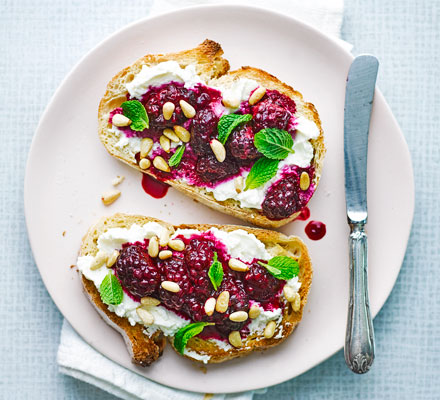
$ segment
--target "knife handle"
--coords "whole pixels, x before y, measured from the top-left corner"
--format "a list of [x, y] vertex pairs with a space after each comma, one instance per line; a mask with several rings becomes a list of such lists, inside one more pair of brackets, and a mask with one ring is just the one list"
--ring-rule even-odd
[[346, 363], [351, 370], [356, 373], [361, 374], [368, 372], [374, 360], [374, 333], [369, 304], [367, 269], [367, 236], [364, 230], [364, 223], [355, 223], [350, 224], [351, 232], [349, 238], [350, 260], [350, 293], [348, 313], [346, 338], [344, 352]]

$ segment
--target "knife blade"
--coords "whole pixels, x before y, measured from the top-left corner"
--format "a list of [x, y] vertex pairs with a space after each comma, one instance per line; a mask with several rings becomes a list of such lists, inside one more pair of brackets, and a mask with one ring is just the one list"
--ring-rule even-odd
[[359, 374], [368, 372], [373, 362], [375, 349], [374, 340], [374, 331], [369, 306], [368, 283], [367, 274], [368, 256], [367, 236], [365, 232], [365, 225], [367, 221], [367, 157], [369, 126], [379, 62], [376, 57], [369, 55], [360, 55], [354, 59], [349, 70], [346, 87], [344, 122], [344, 142], [345, 186], [347, 217], [350, 228], [349, 245], [350, 291], [344, 353], [347, 366], [354, 372]]

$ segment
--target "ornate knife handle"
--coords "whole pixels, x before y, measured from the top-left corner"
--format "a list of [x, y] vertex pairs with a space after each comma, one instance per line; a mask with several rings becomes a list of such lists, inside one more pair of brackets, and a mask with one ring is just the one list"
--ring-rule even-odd
[[361, 374], [368, 372], [374, 360], [374, 332], [370, 312], [368, 290], [367, 267], [367, 236], [364, 230], [364, 223], [350, 224], [351, 232], [349, 237], [350, 259], [350, 293], [348, 313], [346, 338], [344, 351], [346, 363], [351, 370], [356, 373]]

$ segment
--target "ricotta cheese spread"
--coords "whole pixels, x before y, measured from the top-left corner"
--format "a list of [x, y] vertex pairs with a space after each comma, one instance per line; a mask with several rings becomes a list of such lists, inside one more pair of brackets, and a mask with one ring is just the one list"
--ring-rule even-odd
[[[245, 262], [249, 262], [256, 258], [267, 260], [271, 258], [264, 245], [256, 236], [240, 229], [229, 232], [224, 232], [212, 227], [209, 231], [220, 241], [224, 244], [231, 257], [238, 258]], [[101, 234], [98, 239], [97, 243], [98, 251], [110, 254], [116, 249], [121, 249], [124, 243], [142, 242], [144, 239], [162, 235], [167, 228], [156, 222], [149, 222], [141, 226], [135, 223], [129, 228], [112, 228]], [[189, 323], [189, 321], [160, 305], [149, 309], [154, 318], [154, 324], [145, 326], [144, 332], [150, 336], [160, 329], [166, 336], [172, 336], [181, 328]], [[105, 265], [95, 270], [91, 270], [95, 257], [91, 256], [79, 256], [77, 262], [78, 268], [87, 279], [93, 282], [98, 291], [103, 280], [110, 270]], [[132, 326], [142, 322], [135, 310], [142, 304], [134, 300], [124, 292], [122, 302], [117, 305], [109, 305], [108, 309], [121, 317], [126, 317]], [[282, 319], [281, 308], [271, 311], [261, 311], [260, 315], [250, 323], [249, 328], [251, 333], [263, 331], [268, 321], [275, 320], [278, 324]], [[171, 238], [181, 235], [188, 237], [202, 232], [195, 229], [177, 229]], [[209, 361], [209, 356], [191, 352], [185, 354], [205, 362]], [[298, 281], [298, 276], [285, 283], [298, 291], [301, 285]], [[230, 344], [215, 339], [211, 339], [220, 347], [226, 350], [230, 348]]]
[[184, 355], [186, 355], [194, 359], [201, 361], [205, 364], [207, 364], [211, 357], [210, 355], [197, 353], [197, 352], [190, 350], [186, 347], [184, 349]]
[[127, 155], [134, 160], [136, 153], [140, 152], [140, 148], [141, 138], [134, 136], [129, 138], [120, 130], [116, 126], [112, 125], [112, 127], [108, 130], [114, 134], [119, 139], [115, 144], [115, 146], [118, 150]]
[[209, 231], [225, 245], [231, 257], [240, 259], [246, 262], [250, 262], [255, 258], [267, 260], [271, 258], [265, 247], [264, 243], [257, 239], [255, 235], [247, 232], [241, 229], [238, 229], [231, 232], [225, 232], [215, 228], [211, 228]]
[[166, 61], [152, 66], [143, 65], [141, 71], [137, 73], [132, 81], [126, 84], [127, 90], [132, 97], [140, 100], [147, 91], [150, 86], [158, 86], [173, 81], [184, 83], [185, 87], [192, 87], [198, 83], [204, 83], [196, 72], [195, 66], [191, 64], [182, 69], [176, 61]]
[[246, 101], [249, 99], [251, 92], [260, 86], [256, 81], [251, 79], [245, 78], [240, 78], [233, 81], [226, 86], [215, 86], [213, 87], [221, 92], [225, 103], [233, 107], [226, 107], [224, 114], [228, 114], [237, 111], [240, 106], [241, 102]]
[[274, 310], [268, 311], [263, 310], [260, 306], [261, 311], [258, 317], [252, 320], [248, 327], [250, 334], [255, 334], [253, 333], [262, 334], [266, 326], [269, 321], [275, 321], [278, 327], [282, 319], [282, 309], [280, 308]]

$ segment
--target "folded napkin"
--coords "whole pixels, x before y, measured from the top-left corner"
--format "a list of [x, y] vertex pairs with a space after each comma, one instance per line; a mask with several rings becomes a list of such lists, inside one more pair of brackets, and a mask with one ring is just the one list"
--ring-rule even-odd
[[[57, 358], [60, 372], [94, 385], [120, 398], [132, 400], [199, 400], [252, 400], [254, 393], [264, 393], [264, 391], [251, 391], [240, 393], [211, 395], [178, 390], [161, 385], [122, 367], [102, 355], [83, 341], [68, 323], [64, 320], [62, 328]], [[343, 14], [343, 0], [276, 0], [235, 0], [233, 4], [253, 5], [277, 10], [317, 27], [325, 33], [333, 36], [339, 40], [341, 45], [347, 49], [351, 49], [351, 45], [339, 39]], [[157, 14], [192, 5], [226, 3], [218, 0], [163, 0], [154, 2], [150, 14]]]

